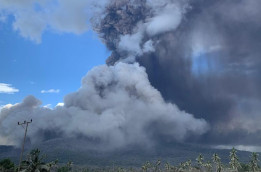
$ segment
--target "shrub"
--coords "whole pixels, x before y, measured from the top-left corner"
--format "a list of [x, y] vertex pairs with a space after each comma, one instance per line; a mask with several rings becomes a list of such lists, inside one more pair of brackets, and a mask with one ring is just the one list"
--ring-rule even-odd
[[0, 167], [1, 167], [5, 170], [13, 169], [14, 167], [14, 163], [9, 159], [4, 159], [0, 161]]

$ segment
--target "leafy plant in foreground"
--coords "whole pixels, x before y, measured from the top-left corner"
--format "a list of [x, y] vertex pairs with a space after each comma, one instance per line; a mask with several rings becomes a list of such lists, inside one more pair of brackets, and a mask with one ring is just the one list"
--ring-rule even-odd
[[221, 172], [222, 168], [221, 158], [217, 155], [219, 154], [214, 153], [212, 157], [212, 160], [215, 165], [216, 171], [217, 172]]
[[212, 165], [210, 161], [209, 161], [205, 163], [204, 166], [207, 171], [210, 172], [212, 168]]
[[201, 169], [202, 169], [204, 162], [203, 164], [204, 158], [202, 154], [199, 154], [199, 155], [196, 159], [198, 167]]
[[231, 151], [229, 156], [230, 158], [230, 162], [229, 163], [231, 168], [234, 170], [238, 171], [238, 170], [241, 166], [238, 158], [236, 153], [237, 153], [236, 149], [233, 147]]
[[145, 172], [147, 172], [150, 167], [151, 169], [151, 165], [150, 162], [147, 161], [142, 167], [142, 171]]
[[4, 159], [0, 161], [0, 170], [2, 171], [9, 170], [14, 168], [14, 163], [9, 159]]
[[72, 166], [73, 164], [70, 160], [66, 165], [61, 167], [57, 169], [57, 172], [68, 172], [72, 170]]
[[254, 172], [258, 171], [258, 165], [259, 159], [258, 158], [259, 154], [258, 154], [254, 152], [253, 152], [251, 156], [251, 159], [249, 165], [250, 169]]

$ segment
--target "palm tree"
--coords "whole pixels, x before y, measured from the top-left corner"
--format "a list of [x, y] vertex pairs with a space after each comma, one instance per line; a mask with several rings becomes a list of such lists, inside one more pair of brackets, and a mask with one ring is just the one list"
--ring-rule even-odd
[[147, 172], [148, 168], [146, 164], [145, 163], [142, 167], [142, 171], [145, 172]]
[[204, 164], [204, 166], [208, 172], [210, 172], [212, 167], [212, 165], [210, 161], [208, 161], [208, 162]]
[[143, 172], [147, 172], [147, 168], [144, 164], [142, 167], [142, 170]]
[[216, 170], [217, 172], [221, 172], [222, 168], [221, 158], [217, 155], [219, 154], [214, 153], [212, 157], [213, 162], [216, 166]]
[[221, 162], [217, 164], [217, 170], [216, 168], [217, 172], [221, 172], [223, 168], [222, 163]]
[[185, 161], [186, 167], [188, 170], [189, 172], [192, 168], [192, 164], [191, 160], [188, 160], [186, 163]]
[[258, 169], [258, 163], [259, 159], [258, 158], [259, 154], [258, 154], [254, 152], [253, 152], [251, 156], [251, 160], [249, 164], [250, 167], [253, 172], [256, 172]]
[[43, 156], [40, 157], [40, 150], [38, 149], [33, 149], [29, 154], [26, 161], [22, 162], [28, 167], [26, 167], [27, 171], [31, 172], [40, 171], [40, 170], [45, 163], [41, 162], [43, 161], [45, 157]]
[[117, 171], [118, 172], [124, 172], [125, 170], [121, 167], [119, 167]]
[[162, 161], [158, 160], [155, 165], [155, 172], [159, 171], [159, 168], [161, 164], [161, 162]]
[[184, 171], [186, 168], [186, 163], [185, 162], [181, 162], [179, 165], [178, 170], [180, 172]]
[[[187, 171], [185, 172], [190, 171], [191, 171], [192, 167], [192, 163], [191, 160], [189, 160], [185, 162], [181, 162], [178, 167], [177, 171], [181, 172], [182, 171]], [[174, 171], [173, 169], [172, 171]]]
[[148, 170], [151, 166], [150, 162], [147, 161], [142, 167], [142, 171], [145, 172], [149, 171]]
[[29, 154], [27, 158], [27, 160], [22, 162], [26, 172], [48, 172], [53, 167], [57, 165], [58, 160], [50, 162], [51, 163], [45, 163], [43, 162], [46, 157], [45, 155], [40, 156], [41, 151], [38, 149], [33, 149]]
[[165, 168], [167, 172], [169, 172], [171, 168], [170, 164], [167, 162], [165, 164]]
[[239, 160], [236, 153], [237, 152], [235, 148], [233, 147], [231, 151], [229, 156], [230, 158], [230, 162], [229, 163], [231, 168], [234, 170], [238, 171], [238, 168], [242, 167], [241, 166], [239, 162]]
[[202, 168], [203, 166], [203, 164], [204, 158], [202, 154], [198, 154], [200, 155], [196, 158], [197, 163], [199, 168]]
[[213, 163], [217, 164], [217, 163], [221, 161], [221, 158], [217, 155], [219, 154], [214, 153], [212, 157]]

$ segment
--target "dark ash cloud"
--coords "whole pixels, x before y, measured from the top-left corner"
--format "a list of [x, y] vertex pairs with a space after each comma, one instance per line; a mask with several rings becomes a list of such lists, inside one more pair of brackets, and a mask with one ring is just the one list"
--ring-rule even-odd
[[[125, 33], [121, 30], [110, 33], [105, 26], [100, 34], [108, 47], [112, 51], [112, 55], [108, 58], [107, 62], [110, 66], [118, 61], [137, 61], [146, 68], [151, 83], [163, 96], [165, 100], [175, 103], [181, 109], [193, 114], [197, 117], [206, 119], [212, 126], [210, 131], [199, 142], [213, 144], [251, 144], [255, 145], [259, 143], [259, 134], [260, 128], [256, 121], [260, 121], [261, 117], [258, 115], [260, 98], [260, 77], [261, 35], [260, 33], [261, 25], [258, 20], [261, 15], [261, 2], [257, 0], [249, 1], [217, 1], [211, 0], [189, 1], [170, 1], [166, 0], [158, 3], [155, 1], [148, 1], [140, 3], [132, 3], [132, 1], [112, 6], [106, 10], [106, 15], [100, 23], [109, 22], [108, 18], [112, 19], [117, 17], [109, 28], [129, 28], [130, 30]], [[154, 18], [161, 18], [158, 16], [162, 16], [166, 19], [178, 20], [175, 27], [150, 34], [148, 27]], [[129, 35], [129, 43], [138, 44], [141, 50], [146, 41], [152, 40], [153, 51], [137, 53], [129, 51], [133, 45], [125, 46], [125, 50], [119, 49], [121, 42], [121, 38], [125, 37]], [[122, 9], [127, 4], [137, 10], [141, 5], [144, 9], [142, 14], [136, 15], [125, 10], [113, 17], [110, 12], [111, 10]], [[122, 22], [122, 14], [131, 16], [133, 22], [126, 23]], [[173, 5], [172, 12], [163, 12]], [[158, 25], [154, 25], [155, 29], [162, 24], [159, 20]], [[140, 38], [132, 41], [135, 36], [139, 35]], [[174, 10], [179, 11], [175, 13]]]

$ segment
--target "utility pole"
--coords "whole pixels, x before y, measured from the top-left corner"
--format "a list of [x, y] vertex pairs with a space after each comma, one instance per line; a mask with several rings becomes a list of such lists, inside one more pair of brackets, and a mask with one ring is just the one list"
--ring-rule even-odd
[[[25, 121], [22, 123], [18, 122], [18, 125], [21, 125], [25, 130], [24, 138], [22, 146], [22, 151], [21, 152], [20, 159], [19, 163], [18, 172], [20, 172], [21, 164], [23, 155], [25, 142], [27, 133], [28, 125], [28, 124], [32, 123], [32, 119], [29, 121]], [[24, 126], [25, 124], [25, 128]]]

